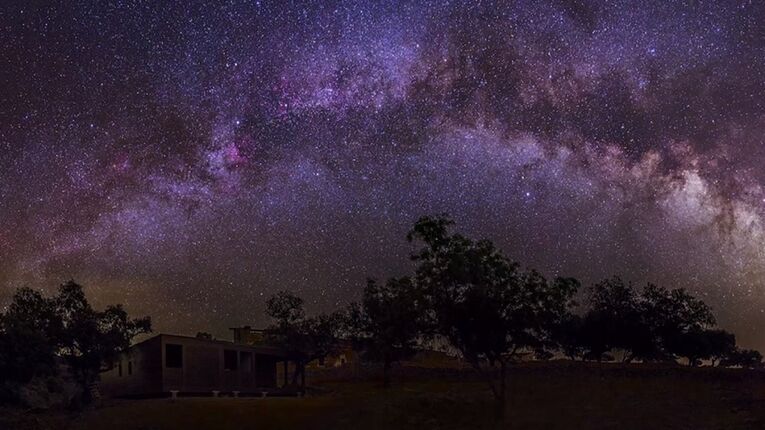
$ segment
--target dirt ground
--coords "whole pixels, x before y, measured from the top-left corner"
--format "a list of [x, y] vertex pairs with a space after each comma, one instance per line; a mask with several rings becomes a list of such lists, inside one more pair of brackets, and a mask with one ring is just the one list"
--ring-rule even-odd
[[520, 365], [511, 372], [505, 422], [499, 424], [494, 417], [491, 397], [486, 385], [467, 372], [407, 369], [400, 371], [392, 387], [386, 391], [375, 380], [325, 382], [318, 386], [316, 392], [305, 398], [242, 399], [226, 398], [197, 398], [106, 401], [100, 407], [74, 415], [24, 414], [10, 428], [51, 428], [129, 430], [193, 429], [418, 429], [482, 429], [505, 428], [530, 429], [765, 429], [765, 373], [757, 371], [671, 368], [641, 366], [589, 365], [578, 363]]

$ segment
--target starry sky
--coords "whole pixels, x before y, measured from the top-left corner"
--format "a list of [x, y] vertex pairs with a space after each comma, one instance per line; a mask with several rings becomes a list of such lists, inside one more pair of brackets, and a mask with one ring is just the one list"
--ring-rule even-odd
[[586, 283], [617, 274], [636, 282], [688, 288], [712, 305], [722, 326], [735, 332], [744, 346], [765, 348], [765, 227], [765, 3], [758, 1], [571, 0], [465, 1], [229, 1], [214, 5], [197, 0], [72, 2], [3, 1], [0, 13], [0, 306], [19, 285], [51, 290], [71, 277], [83, 284], [95, 305], [123, 302], [133, 314], [151, 314], [156, 330], [192, 334], [201, 329], [225, 337], [227, 327], [243, 324], [264, 325], [264, 300], [276, 290], [289, 289], [307, 298], [309, 311], [327, 311], [358, 298], [366, 276], [381, 278], [411, 272], [406, 230], [420, 215], [448, 212], [465, 234], [492, 239], [513, 258], [548, 275], [576, 276]]

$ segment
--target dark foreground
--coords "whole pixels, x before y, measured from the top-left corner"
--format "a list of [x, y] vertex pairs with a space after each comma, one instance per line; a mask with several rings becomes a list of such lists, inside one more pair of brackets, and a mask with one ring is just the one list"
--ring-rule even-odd
[[0, 428], [147, 430], [172, 429], [233, 429], [248, 428], [271, 429], [448, 429], [503, 428], [538, 429], [765, 429], [765, 373], [757, 371], [672, 368], [608, 365], [585, 365], [578, 363], [523, 364], [513, 370], [509, 382], [512, 394], [508, 402], [505, 424], [499, 425], [494, 419], [490, 395], [482, 383], [467, 372], [403, 369], [390, 390], [384, 391], [377, 382], [368, 380], [329, 382], [317, 385], [316, 393], [306, 398], [243, 399], [223, 398], [187, 398], [172, 402], [166, 399], [127, 401], [108, 401], [98, 408], [75, 415], [43, 413], [34, 414], [8, 410], [1, 410]]

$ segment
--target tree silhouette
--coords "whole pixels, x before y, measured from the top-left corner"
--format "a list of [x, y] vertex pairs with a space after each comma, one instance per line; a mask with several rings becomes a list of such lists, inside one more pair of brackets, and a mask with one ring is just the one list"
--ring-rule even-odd
[[712, 330], [706, 330], [710, 351], [708, 359], [710, 360], [712, 366], [717, 366], [727, 357], [736, 351], [736, 338], [734, 334], [721, 329], [716, 329]]
[[304, 303], [303, 299], [287, 291], [280, 291], [268, 299], [267, 304], [267, 312], [269, 316], [273, 318], [281, 324], [294, 324], [304, 319], [305, 317]]
[[638, 357], [648, 355], [653, 347], [648, 329], [645, 325], [641, 315], [638, 297], [632, 285], [624, 282], [618, 276], [597, 283], [590, 289], [588, 298], [589, 306], [583, 317], [574, 319], [574, 325], [570, 326], [561, 346], [566, 346], [570, 350], [575, 349], [577, 340], [580, 354], [586, 359], [600, 361], [614, 359], [608, 353], [615, 349], [622, 350], [621, 362], [630, 362]]
[[623, 350], [622, 361], [630, 363], [636, 356], [649, 354], [653, 345], [651, 341], [649, 330], [643, 322], [638, 296], [633, 286], [616, 277], [596, 283], [590, 292], [590, 307], [584, 318], [582, 339], [588, 356], [600, 361], [604, 354], [614, 349]]
[[723, 330], [718, 330], [693, 328], [688, 331], [682, 333], [675, 338], [672, 343], [672, 349], [673, 353], [680, 357], [686, 358], [688, 366], [693, 367], [700, 365], [703, 360], [710, 360], [714, 364], [735, 352], [735, 336]]
[[61, 328], [61, 321], [52, 303], [39, 292], [25, 287], [16, 291], [6, 313], [0, 315], [0, 382], [0, 401], [9, 401], [14, 400], [16, 387], [27, 383], [36, 376], [47, 376], [55, 374], [57, 369], [55, 362]]
[[670, 290], [649, 283], [641, 294], [642, 301], [641, 306], [645, 321], [653, 334], [655, 344], [660, 351], [663, 358], [674, 360], [678, 355], [686, 357], [689, 345], [695, 342], [692, 338], [715, 324], [715, 319], [709, 306], [683, 289], [676, 289]]
[[759, 351], [747, 349], [736, 349], [731, 352], [721, 361], [721, 365], [728, 367], [740, 367], [748, 369], [758, 369], [763, 367], [763, 356]]
[[275, 323], [267, 328], [265, 333], [269, 342], [284, 349], [288, 355], [295, 363], [295, 369], [292, 380], [292, 385], [297, 385], [300, 377], [300, 386], [301, 392], [305, 392], [305, 367], [311, 361], [325, 358], [329, 354], [337, 349], [340, 332], [344, 324], [344, 317], [342, 313], [323, 314], [313, 317], [306, 317], [302, 299], [290, 292], [282, 291], [267, 300], [267, 314], [274, 319]]
[[584, 359], [601, 362], [602, 361], [609, 361], [614, 358], [607, 353], [612, 350], [615, 335], [618, 331], [611, 328], [611, 324], [613, 320], [612, 316], [604, 312], [597, 312], [592, 310], [587, 312], [583, 318], [579, 327], [580, 332], [576, 338], [581, 342], [581, 348]]
[[151, 331], [151, 322], [149, 318], [129, 319], [128, 314], [121, 305], [110, 305], [103, 311], [96, 311], [89, 304], [80, 285], [71, 281], [62, 285], [57, 296], [53, 299], [58, 312], [63, 322], [60, 353], [65, 359], [85, 389], [84, 394], [86, 403], [90, 400], [90, 392], [86, 387], [97, 380], [99, 372], [110, 367], [121, 352], [129, 348], [132, 339], [137, 335]]
[[622, 362], [630, 362], [636, 359], [644, 361], [674, 361], [678, 357], [690, 357], [693, 363], [706, 359], [719, 358], [724, 354], [725, 344], [730, 341], [719, 331], [707, 331], [714, 325], [715, 320], [710, 308], [702, 301], [694, 297], [683, 289], [667, 289], [649, 283], [641, 292], [616, 276], [594, 284], [589, 296], [589, 307], [582, 319], [578, 335], [574, 333], [568, 336], [578, 337], [587, 358], [600, 361], [611, 350], [622, 350]]
[[461, 235], [448, 232], [452, 221], [444, 217], [422, 217], [408, 234], [409, 241], [418, 240], [425, 245], [412, 258], [417, 262], [416, 279], [428, 296], [437, 332], [450, 342], [473, 368], [485, 377], [493, 393], [497, 414], [503, 417], [506, 394], [507, 366], [522, 352], [538, 350], [551, 342], [551, 331], [567, 314], [568, 303], [578, 287], [578, 282], [572, 279], [559, 278], [550, 283], [536, 271], [520, 272], [517, 263], [511, 261], [488, 240], [475, 241]]
[[[110, 305], [103, 311], [94, 310], [87, 301], [81, 286], [70, 280], [59, 287], [58, 294], [50, 298], [45, 298], [38, 292], [28, 289], [17, 290], [6, 314], [2, 316], [2, 330], [0, 334], [0, 373], [5, 376], [20, 371], [14, 378], [20, 383], [27, 383], [33, 376], [55, 373], [55, 357], [61, 357], [83, 388], [83, 400], [87, 403], [90, 399], [89, 385], [97, 380], [99, 372], [109, 368], [122, 351], [126, 350], [135, 336], [151, 331], [151, 323], [149, 318], [130, 319], [121, 305]], [[26, 364], [30, 369], [22, 369]]]
[[408, 277], [389, 279], [383, 286], [372, 280], [368, 280], [360, 306], [351, 306], [350, 315], [351, 332], [356, 343], [362, 350], [365, 358], [383, 363], [383, 385], [387, 388], [390, 384], [390, 369], [392, 364], [415, 355], [419, 342], [426, 330], [426, 320], [427, 310], [424, 296]]
[[574, 314], [569, 314], [562, 319], [561, 322], [553, 327], [552, 336], [559, 351], [566, 357], [571, 360], [575, 360], [579, 358], [583, 358], [584, 354], [587, 352], [583, 338], [584, 328], [584, 317]]

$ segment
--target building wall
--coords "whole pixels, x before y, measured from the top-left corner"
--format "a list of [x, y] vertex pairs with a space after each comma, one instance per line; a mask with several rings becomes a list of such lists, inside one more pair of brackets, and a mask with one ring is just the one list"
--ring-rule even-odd
[[[100, 386], [102, 394], [107, 397], [154, 396], [168, 393], [174, 389], [184, 394], [209, 394], [214, 390], [224, 392], [239, 391], [243, 393], [258, 393], [264, 389], [277, 388], [276, 371], [277, 364], [284, 360], [276, 351], [225, 342], [170, 335], [159, 335], [134, 346], [121, 357], [120, 361], [122, 370], [120, 375], [120, 364], [115, 364], [114, 368], [102, 373]], [[179, 345], [182, 351], [181, 368], [167, 367], [167, 345]], [[230, 351], [230, 358], [226, 367], [225, 351]]]
[[180, 345], [182, 348], [182, 368], [171, 368], [164, 366], [164, 371], [163, 387], [165, 392], [176, 390], [183, 392], [208, 392], [212, 390], [222, 390], [220, 357], [221, 349], [218, 345], [206, 343], [191, 342], [184, 339], [167, 338], [162, 336], [162, 362], [166, 363], [167, 344]]
[[161, 343], [159, 337], [155, 337], [133, 347], [121, 356], [112, 369], [101, 373], [99, 387], [101, 394], [107, 397], [148, 396], [162, 394], [162, 376]]
[[257, 381], [257, 385], [260, 387], [277, 387], [277, 365], [281, 363], [279, 359], [271, 356], [260, 355], [256, 357], [255, 368], [255, 377]]
[[[179, 369], [165, 367], [163, 381], [164, 391], [178, 390], [183, 393], [208, 393], [212, 390], [227, 392], [231, 391], [256, 392], [263, 388], [276, 388], [276, 363], [283, 359], [270, 355], [260, 353], [246, 346], [219, 342], [213, 342], [191, 338], [172, 336], [162, 336], [162, 345], [163, 363], [165, 363], [166, 344], [181, 345], [183, 352], [183, 367]], [[227, 351], [233, 351], [235, 358], [232, 368], [226, 369], [224, 355]]]

